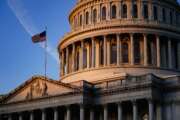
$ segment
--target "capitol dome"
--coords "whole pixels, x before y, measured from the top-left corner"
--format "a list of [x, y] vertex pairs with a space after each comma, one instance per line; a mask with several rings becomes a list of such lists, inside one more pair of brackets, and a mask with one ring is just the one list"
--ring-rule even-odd
[[180, 20], [180, 8], [178, 2], [175, 0], [162, 0], [164, 1], [156, 0], [134, 0], [130, 1], [126, 0], [78, 0], [76, 5], [71, 12], [69, 16], [69, 20], [71, 27], [71, 31], [68, 33], [61, 39], [58, 47], [61, 61], [61, 71], [60, 75], [62, 81], [67, 83], [82, 80], [86, 80], [91, 82], [129, 75], [142, 75], [151, 73], [159, 77], [165, 77], [169, 76], [180, 75], [179, 71], [180, 69]]

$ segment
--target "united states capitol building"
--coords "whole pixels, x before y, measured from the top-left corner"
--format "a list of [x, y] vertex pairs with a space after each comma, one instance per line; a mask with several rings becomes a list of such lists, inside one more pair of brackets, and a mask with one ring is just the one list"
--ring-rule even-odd
[[6, 95], [0, 97], [0, 120], [179, 120], [180, 118], [180, 6], [176, 0], [78, 0], [76, 5], [69, 14], [69, 22], [71, 26], [71, 31], [64, 36], [60, 41], [58, 45], [58, 49], [60, 60], [60, 80], [54, 80], [40, 76], [33, 76], [24, 83]]

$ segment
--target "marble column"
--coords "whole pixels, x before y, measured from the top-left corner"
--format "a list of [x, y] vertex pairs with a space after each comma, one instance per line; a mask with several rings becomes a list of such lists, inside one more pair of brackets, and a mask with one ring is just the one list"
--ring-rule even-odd
[[80, 57], [81, 55], [80, 62], [80, 69], [82, 70], [83, 69], [84, 57], [83, 58], [84, 54], [84, 41], [82, 39], [81, 44], [81, 50]]
[[103, 43], [104, 47], [103, 45], [104, 51], [103, 49], [104, 54], [103, 52], [104, 56], [103, 54], [104, 59], [103, 57], [104, 61], [104, 66], [108, 65], [107, 64], [107, 38], [108, 37], [104, 36], [104, 42]]
[[81, 104], [80, 107], [80, 120], [84, 120], [84, 105]]
[[156, 119], [159, 120], [163, 120], [162, 116], [163, 110], [162, 112], [163, 107], [162, 109], [162, 103], [158, 103], [157, 106], [156, 111], [157, 111], [156, 115], [157, 115]]
[[118, 120], [123, 120], [122, 111], [122, 103], [120, 101], [118, 104], [117, 102], [118, 108]]
[[99, 67], [100, 63], [100, 43], [98, 39], [95, 43], [96, 49], [95, 50], [96, 54], [94, 55], [96, 55], [95, 60], [95, 67]]
[[177, 48], [178, 46], [177, 51], [177, 52], [178, 62], [177, 60], [178, 64], [178, 68], [180, 71], [180, 42], [178, 42]]
[[157, 55], [157, 67], [161, 67], [161, 60], [160, 47], [160, 39], [158, 35], [156, 37], [156, 41]]
[[69, 70], [69, 49], [70, 48], [66, 47], [66, 74], [68, 74]]
[[23, 118], [22, 113], [19, 113], [19, 120], [23, 120]]
[[75, 43], [73, 43], [72, 46], [72, 70], [74, 73], [75, 69]]
[[90, 110], [90, 120], [94, 120], [94, 111], [92, 107]]
[[10, 113], [8, 116], [8, 120], [12, 120], [12, 115]]
[[66, 115], [67, 120], [71, 120], [71, 115], [70, 106], [67, 106], [67, 110]]
[[147, 66], [148, 64], [147, 59], [148, 61], [147, 50], [147, 35], [146, 34], [142, 35], [144, 36], [144, 66]]
[[46, 120], [46, 113], [44, 108], [42, 111], [42, 120]]
[[111, 52], [110, 51], [111, 47], [110, 44], [110, 40], [108, 40], [107, 43], [107, 66], [110, 66], [111, 56]]
[[34, 120], [34, 116], [33, 111], [30, 111], [30, 120]]
[[104, 120], [108, 120], [108, 105], [106, 103], [104, 106]]
[[168, 39], [168, 60], [169, 64], [167, 65], [169, 65], [169, 69], [172, 69], [172, 48], [171, 41], [172, 40]]
[[91, 63], [92, 67], [95, 67], [95, 38], [92, 38], [92, 61], [91, 59], [92, 65]]
[[90, 46], [88, 42], [87, 49], [87, 67], [89, 70], [90, 66]]
[[131, 48], [131, 54], [130, 52], [131, 56], [131, 65], [134, 65], [134, 41], [133, 34], [130, 34], [130, 38]]
[[54, 109], [54, 120], [58, 120], [58, 108], [56, 106]]
[[154, 120], [154, 108], [153, 101], [151, 100], [149, 100], [149, 120]]
[[120, 36], [121, 35], [117, 34], [117, 66], [121, 65], [120, 64]]
[[64, 51], [62, 49], [62, 60], [61, 58], [62, 62], [62, 75], [66, 74], [65, 73], [64, 66]]
[[137, 120], [138, 118], [138, 114], [137, 105], [136, 101], [132, 101], [133, 109], [133, 120]]

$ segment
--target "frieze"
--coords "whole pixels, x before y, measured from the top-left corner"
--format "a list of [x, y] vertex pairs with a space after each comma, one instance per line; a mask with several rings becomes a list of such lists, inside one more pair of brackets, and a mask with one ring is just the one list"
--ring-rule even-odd
[[32, 99], [36, 97], [41, 97], [49, 95], [48, 94], [47, 89], [48, 91], [48, 87], [46, 83], [44, 82], [40, 82], [39, 80], [37, 81], [30, 86], [30, 89], [26, 96], [26, 98], [27, 100]]

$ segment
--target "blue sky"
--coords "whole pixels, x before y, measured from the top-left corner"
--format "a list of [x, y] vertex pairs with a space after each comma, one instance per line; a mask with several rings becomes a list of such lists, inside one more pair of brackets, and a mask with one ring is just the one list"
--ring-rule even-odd
[[59, 66], [57, 50], [57, 45], [60, 39], [64, 34], [70, 30], [68, 20], [68, 15], [71, 9], [74, 5], [76, 0], [16, 0], [0, 0], [0, 36], [1, 34], [0, 41], [0, 94], [6, 93], [15, 88], [30, 78], [34, 75], [44, 75], [44, 50], [40, 44], [33, 44], [31, 40], [31, 35], [35, 34], [44, 30], [46, 25], [48, 29], [48, 44], [50, 48], [48, 56], [48, 76], [58, 81], [59, 77]]
[[52, 1], [46, 0], [0, 0], [0, 36], [1, 34], [0, 43], [0, 94], [6, 93], [15, 88], [22, 83], [30, 78], [34, 75], [44, 75], [44, 50], [40, 44], [33, 44], [31, 40], [31, 35], [44, 30], [46, 25], [48, 29], [47, 31], [48, 37], [48, 44], [51, 50], [48, 55], [48, 75], [49, 77], [57, 80], [59, 77], [59, 66], [57, 50], [57, 45], [60, 39], [65, 33], [69, 31], [68, 15], [71, 9], [75, 5], [75, 0], [50, 0]]

